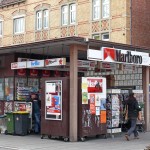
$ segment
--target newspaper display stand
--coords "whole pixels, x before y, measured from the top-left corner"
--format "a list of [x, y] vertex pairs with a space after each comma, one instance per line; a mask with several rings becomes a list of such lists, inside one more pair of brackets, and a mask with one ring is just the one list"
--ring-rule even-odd
[[106, 78], [100, 77], [81, 77], [83, 78], [79, 79], [79, 97], [78, 106], [79, 110], [78, 120], [78, 135], [80, 140], [84, 141], [87, 138], [85, 137], [95, 136], [97, 137], [101, 135], [104, 135], [104, 137], [107, 137], [106, 116]]
[[106, 108], [107, 110], [107, 132], [109, 135], [110, 133], [113, 139], [115, 133], [119, 133], [122, 132], [121, 129], [120, 125], [119, 127], [120, 121], [120, 102], [119, 95], [121, 92], [121, 90], [119, 89], [111, 89], [107, 90]]

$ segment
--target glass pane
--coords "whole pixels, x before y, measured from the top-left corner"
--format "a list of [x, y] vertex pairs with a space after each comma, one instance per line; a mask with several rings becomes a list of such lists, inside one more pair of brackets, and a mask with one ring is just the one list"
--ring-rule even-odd
[[36, 20], [37, 25], [35, 26], [37, 26], [37, 30], [43, 29], [42, 28], [42, 11], [38, 11], [37, 14], [37, 22]]
[[2, 35], [2, 21], [0, 21], [0, 35]]
[[68, 23], [68, 6], [63, 6], [62, 9], [62, 25], [67, 25]]
[[100, 17], [100, 0], [94, 0], [93, 3], [93, 19], [99, 19]]
[[0, 100], [4, 100], [4, 78], [0, 78]]
[[48, 10], [45, 10], [43, 11], [44, 15], [43, 26], [44, 28], [48, 28], [48, 23], [49, 17], [48, 19], [49, 14], [48, 16]]
[[70, 6], [70, 23], [75, 23], [76, 19], [76, 6], [77, 5], [73, 4], [71, 5]]
[[32, 92], [38, 92], [39, 88], [39, 78], [28, 78], [28, 87], [30, 87]]
[[102, 34], [102, 40], [107, 41], [109, 40], [109, 33], [105, 34]]
[[102, 3], [102, 18], [106, 18], [109, 17], [110, 14], [109, 13], [110, 9], [109, 11], [109, 0], [103, 0]]
[[93, 39], [99, 40], [100, 38], [100, 36], [98, 35], [93, 35]]
[[14, 33], [19, 33], [24, 32], [24, 18], [16, 18], [18, 19], [14, 19]]
[[5, 78], [5, 100], [9, 101], [10, 100], [14, 100], [14, 79], [12, 78]]
[[27, 84], [27, 78], [15, 78], [15, 88], [16, 86], [15, 95], [15, 100], [25, 100], [26, 95], [26, 91], [27, 91], [29, 90], [26, 90]]

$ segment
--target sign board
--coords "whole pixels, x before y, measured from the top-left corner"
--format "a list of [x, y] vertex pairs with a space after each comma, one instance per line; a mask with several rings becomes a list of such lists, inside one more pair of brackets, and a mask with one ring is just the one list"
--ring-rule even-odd
[[135, 65], [124, 64], [120, 64], [120, 70], [125, 71], [135, 71], [136, 67]]
[[143, 93], [143, 90], [132, 90], [133, 93]]
[[45, 61], [45, 65], [46, 67], [51, 66], [59, 66], [66, 65], [66, 58], [55, 58], [53, 59], [46, 59]]
[[32, 61], [27, 61], [27, 68], [31, 68], [44, 67], [44, 60], [36, 60]]
[[78, 67], [87, 68], [95, 68], [95, 61], [90, 61], [82, 60], [78, 60]]
[[27, 64], [25, 60], [24, 62], [15, 62], [11, 63], [11, 69], [22, 69], [26, 68]]
[[117, 94], [121, 93], [121, 90], [119, 89], [107, 89], [107, 93]]
[[100, 50], [98, 50], [88, 49], [87, 52], [87, 59], [89, 60], [93, 60], [102, 61], [102, 54]]
[[113, 63], [101, 63], [100, 65], [100, 69], [105, 69], [108, 70], [106, 69], [113, 70], [117, 70], [118, 69], [118, 65]]
[[145, 53], [136, 51], [133, 51], [118, 49], [106, 47], [102, 47], [101, 49], [102, 53], [102, 61], [107, 62], [121, 63], [128, 64], [140, 65], [149, 66], [149, 53]]
[[97, 50], [89, 49], [87, 51], [87, 59], [89, 60], [93, 60], [105, 62], [120, 63], [127, 64], [140, 65], [149, 66], [150, 64], [150, 62], [149, 53], [145, 53], [136, 51], [133, 51], [118, 49], [106, 47], [102, 47], [101, 50]]

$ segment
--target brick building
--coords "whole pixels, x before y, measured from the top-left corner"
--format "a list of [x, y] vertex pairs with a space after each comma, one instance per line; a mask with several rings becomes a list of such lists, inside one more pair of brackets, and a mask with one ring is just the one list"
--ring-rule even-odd
[[43, 0], [28, 0], [30, 1], [22, 0], [1, 0], [0, 7], [0, 46], [5, 46], [24, 43], [28, 43], [50, 39], [71, 36], [76, 36], [92, 38], [115, 42], [119, 43], [130, 44], [149, 47], [149, 39], [148, 32], [150, 32], [148, 24], [149, 24], [149, 9], [150, 2], [149, 0], [145, 0], [141, 2], [140, 0], [112, 0], [114, 1], [106, 0], [57, 0], [53, 1]]

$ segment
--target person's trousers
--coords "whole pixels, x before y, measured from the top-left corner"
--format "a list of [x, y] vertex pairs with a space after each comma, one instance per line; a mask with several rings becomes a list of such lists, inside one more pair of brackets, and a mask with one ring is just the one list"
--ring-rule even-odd
[[35, 133], [39, 133], [40, 131], [40, 125], [41, 127], [40, 123], [41, 125], [40, 118], [40, 113], [35, 113], [34, 116], [35, 123], [34, 124], [34, 129]]
[[133, 132], [134, 136], [135, 138], [136, 136], [137, 138], [138, 134], [136, 127], [137, 119], [131, 119], [130, 118], [131, 126], [127, 133], [129, 137]]

